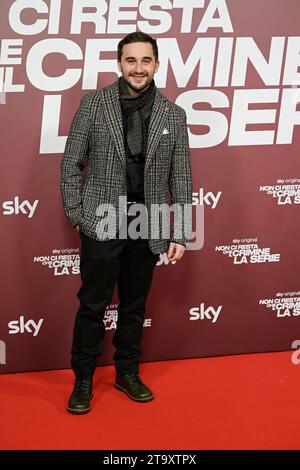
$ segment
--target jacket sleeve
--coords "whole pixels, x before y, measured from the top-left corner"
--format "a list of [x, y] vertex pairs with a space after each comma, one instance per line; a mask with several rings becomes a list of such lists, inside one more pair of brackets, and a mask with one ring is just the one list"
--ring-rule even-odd
[[61, 176], [60, 185], [63, 202], [64, 211], [74, 228], [80, 222], [82, 215], [81, 190], [83, 177], [81, 173], [85, 166], [87, 160], [91, 130], [90, 103], [91, 91], [82, 97], [80, 104], [73, 118], [67, 139], [63, 156], [61, 162]]
[[178, 128], [178, 132], [176, 136], [176, 141], [173, 153], [169, 177], [169, 188], [171, 196], [171, 202], [173, 209], [173, 228], [170, 242], [180, 243], [186, 247], [190, 238], [192, 229], [192, 177], [190, 153], [188, 136], [186, 112], [180, 107], [182, 113]]

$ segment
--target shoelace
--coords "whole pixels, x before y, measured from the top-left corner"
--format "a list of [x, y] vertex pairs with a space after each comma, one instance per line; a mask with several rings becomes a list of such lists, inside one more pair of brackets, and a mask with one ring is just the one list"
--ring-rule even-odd
[[134, 373], [129, 373], [131, 374], [126, 374], [126, 378], [127, 378], [129, 383], [132, 384], [137, 383], [137, 382], [142, 385], [143, 383], [141, 379], [138, 374]]
[[84, 394], [88, 394], [90, 391], [91, 385], [91, 381], [89, 380], [84, 379], [80, 379], [76, 381], [74, 391], [74, 395]]

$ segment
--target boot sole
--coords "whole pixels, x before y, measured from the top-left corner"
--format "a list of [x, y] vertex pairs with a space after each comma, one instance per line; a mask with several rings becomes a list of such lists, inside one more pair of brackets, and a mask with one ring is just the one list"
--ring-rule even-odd
[[154, 395], [153, 395], [149, 397], [140, 399], [136, 398], [129, 393], [126, 389], [117, 384], [114, 384], [114, 387], [119, 390], [125, 392], [129, 398], [135, 401], [140, 402], [148, 402], [154, 399]]

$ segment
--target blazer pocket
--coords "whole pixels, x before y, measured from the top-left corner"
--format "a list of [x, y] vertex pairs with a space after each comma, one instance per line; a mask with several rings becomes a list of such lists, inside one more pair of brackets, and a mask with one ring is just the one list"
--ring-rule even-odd
[[170, 134], [162, 134], [159, 142], [160, 145], [171, 145], [171, 141]]
[[173, 151], [174, 144], [170, 136], [170, 134], [163, 134], [160, 139], [159, 142], [157, 149], [159, 152], [163, 152], [164, 155], [171, 155]]

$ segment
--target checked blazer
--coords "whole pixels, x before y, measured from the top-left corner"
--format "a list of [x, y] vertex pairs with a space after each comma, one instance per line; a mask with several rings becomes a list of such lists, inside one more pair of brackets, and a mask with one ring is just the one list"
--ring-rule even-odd
[[[106, 221], [115, 216], [117, 229], [126, 212], [126, 160], [121, 109], [119, 95], [118, 78], [113, 84], [87, 93], [82, 98], [70, 127], [61, 164], [61, 179], [60, 184], [65, 214], [74, 227], [78, 225], [81, 231], [86, 235], [103, 242], [115, 237], [108, 234], [100, 224], [103, 213], [98, 211], [99, 204], [107, 208], [105, 215]], [[149, 234], [148, 239], [151, 251], [157, 254], [167, 251], [170, 241], [176, 241], [186, 246], [192, 229], [192, 181], [190, 157], [185, 111], [181, 107], [170, 101], [156, 88], [155, 96], [149, 125], [144, 174], [144, 192], [149, 228], [153, 222], [154, 212], [150, 210], [153, 205], [167, 204], [169, 206], [175, 204], [185, 210], [182, 217], [173, 212], [173, 223], [168, 237], [164, 236], [159, 226], [158, 235]], [[160, 217], [156, 221], [160, 226], [162, 222]], [[120, 195], [125, 203], [120, 205]]]

